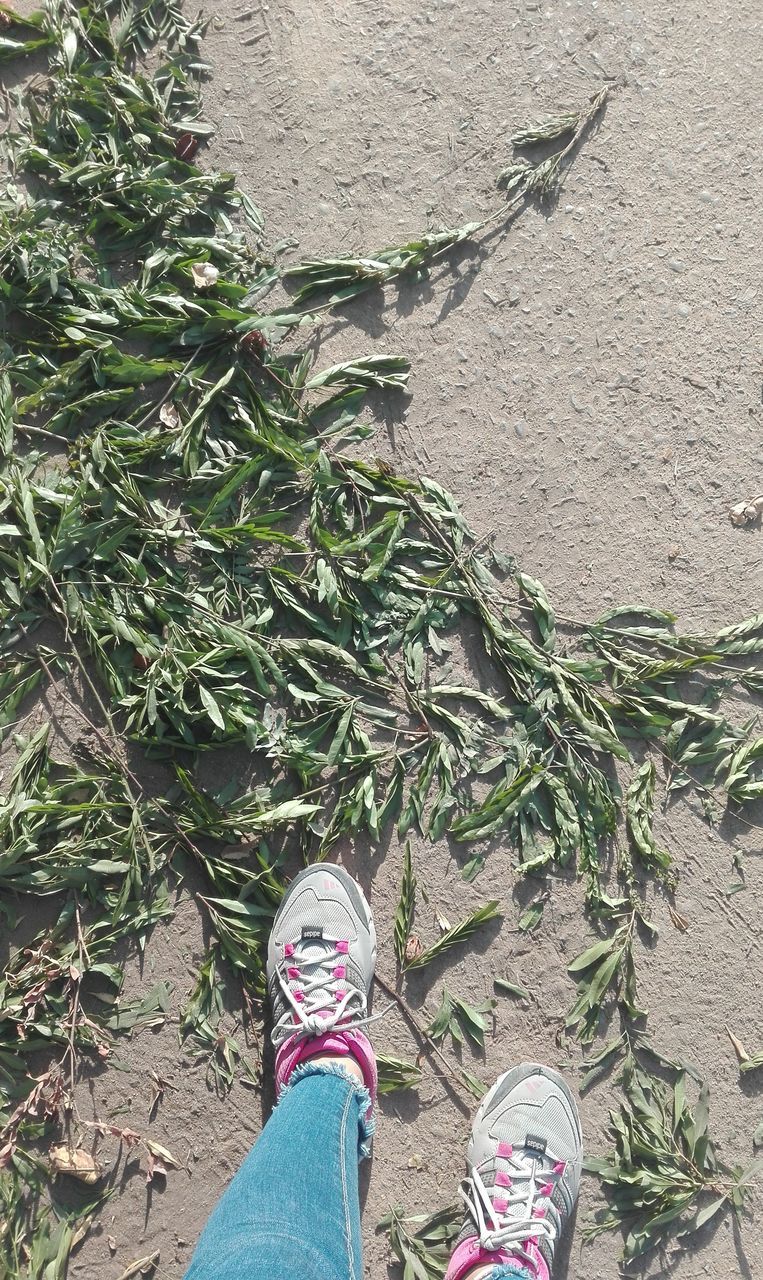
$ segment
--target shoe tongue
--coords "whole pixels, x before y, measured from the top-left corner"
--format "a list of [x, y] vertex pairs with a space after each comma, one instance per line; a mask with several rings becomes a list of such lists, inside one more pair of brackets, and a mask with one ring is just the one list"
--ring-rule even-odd
[[547, 1145], [546, 1140], [532, 1133], [527, 1133], [524, 1143], [521, 1149], [523, 1156], [533, 1158], [542, 1166], [543, 1160], [547, 1158]]
[[[543, 1139], [528, 1133], [522, 1146], [515, 1146], [511, 1158], [495, 1156], [495, 1172], [507, 1174], [512, 1180], [512, 1186], [506, 1189], [494, 1181], [491, 1191], [492, 1199], [510, 1199], [512, 1193], [520, 1189], [529, 1191], [530, 1183], [525, 1177], [517, 1178], [517, 1165], [520, 1165], [527, 1175], [534, 1174], [536, 1194], [546, 1180], [546, 1172], [551, 1168], [553, 1161], [546, 1151], [546, 1144]], [[526, 1220], [527, 1212], [527, 1200], [523, 1199], [516, 1202], [509, 1202], [506, 1209], [501, 1216], [508, 1219]]]
[[319, 965], [323, 963], [334, 953], [335, 944], [323, 939], [323, 932], [321, 928], [305, 928], [302, 931], [301, 939], [295, 945], [295, 958], [303, 965]]

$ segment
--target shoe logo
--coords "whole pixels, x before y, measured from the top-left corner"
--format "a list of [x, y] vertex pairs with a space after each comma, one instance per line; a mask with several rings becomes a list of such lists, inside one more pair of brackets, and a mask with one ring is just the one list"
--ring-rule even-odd
[[302, 940], [323, 940], [323, 927], [303, 927], [301, 934]]
[[524, 1145], [529, 1151], [537, 1153], [541, 1155], [545, 1155], [547, 1146], [546, 1140], [538, 1136], [528, 1133], [526, 1136]]

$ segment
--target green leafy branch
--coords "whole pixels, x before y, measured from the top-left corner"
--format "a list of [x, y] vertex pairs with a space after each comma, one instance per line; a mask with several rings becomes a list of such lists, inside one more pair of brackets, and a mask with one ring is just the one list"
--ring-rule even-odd
[[622, 1259], [629, 1263], [672, 1238], [682, 1242], [724, 1211], [741, 1212], [761, 1162], [730, 1168], [719, 1162], [708, 1132], [708, 1088], [702, 1084], [694, 1107], [687, 1098], [687, 1076], [680, 1071], [672, 1088], [649, 1076], [629, 1058], [623, 1077], [625, 1099], [618, 1110], [610, 1112], [611, 1155], [586, 1160], [586, 1168], [600, 1177], [611, 1205], [586, 1232], [588, 1239], [613, 1228], [626, 1231]]
[[448, 1207], [432, 1214], [406, 1215], [404, 1209], [396, 1208], [378, 1224], [380, 1230], [386, 1230], [392, 1251], [403, 1266], [403, 1280], [442, 1280], [446, 1270], [450, 1253], [460, 1230], [463, 1215], [456, 1207]]

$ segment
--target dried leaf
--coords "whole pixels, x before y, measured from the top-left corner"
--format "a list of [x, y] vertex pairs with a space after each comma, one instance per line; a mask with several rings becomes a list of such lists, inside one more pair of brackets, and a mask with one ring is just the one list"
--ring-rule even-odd
[[763, 495], [759, 495], [748, 500], [744, 500], [733, 505], [728, 512], [731, 523], [738, 527], [748, 526], [756, 523], [760, 518], [763, 511]]
[[147, 1151], [146, 1162], [146, 1182], [150, 1183], [157, 1177], [166, 1178], [170, 1168], [177, 1169], [181, 1167], [174, 1157], [166, 1148], [150, 1139], [143, 1139]]
[[48, 1153], [52, 1171], [57, 1174], [64, 1174], [88, 1185], [94, 1185], [102, 1175], [100, 1168], [92, 1155], [81, 1148], [73, 1148], [64, 1143], [50, 1148]]
[[192, 264], [191, 271], [195, 288], [200, 291], [209, 289], [215, 285], [219, 279], [220, 275], [219, 269], [209, 262], [201, 262]]
[[193, 159], [199, 147], [200, 139], [196, 136], [189, 132], [184, 132], [177, 138], [175, 149], [176, 158], [189, 162]]
[[151, 1153], [162, 1160], [166, 1166], [178, 1169], [182, 1166], [179, 1163], [168, 1149], [155, 1141], [150, 1139], [144, 1139], [145, 1144]]
[[151, 1254], [137, 1260], [129, 1265], [119, 1278], [119, 1280], [134, 1280], [138, 1277], [144, 1278], [148, 1280], [153, 1276], [160, 1261], [160, 1251], [158, 1250]]
[[170, 401], [165, 401], [161, 406], [159, 412], [159, 417], [161, 422], [172, 429], [177, 428], [180, 424], [180, 418], [178, 410], [175, 404]]
[[409, 967], [415, 964], [423, 953], [423, 946], [418, 935], [413, 934], [408, 937], [406, 942], [403, 957], [403, 967]]

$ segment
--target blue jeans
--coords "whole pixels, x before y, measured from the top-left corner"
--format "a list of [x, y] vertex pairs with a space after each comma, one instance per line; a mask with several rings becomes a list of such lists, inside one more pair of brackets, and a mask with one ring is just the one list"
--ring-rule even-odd
[[[197, 1244], [185, 1280], [329, 1280], [362, 1280], [363, 1272], [358, 1177], [358, 1158], [366, 1153], [371, 1130], [365, 1118], [369, 1103], [368, 1091], [339, 1066], [311, 1064], [298, 1067], [256, 1143], [215, 1208]], [[523, 1267], [499, 1266], [490, 1279], [531, 1280]]]

